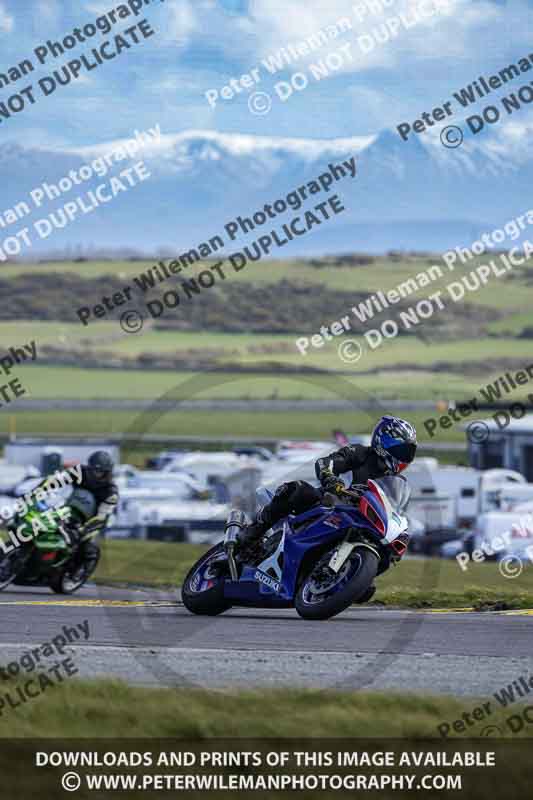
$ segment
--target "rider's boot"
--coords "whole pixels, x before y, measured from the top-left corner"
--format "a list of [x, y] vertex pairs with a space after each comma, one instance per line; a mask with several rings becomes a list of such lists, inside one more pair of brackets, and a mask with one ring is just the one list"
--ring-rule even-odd
[[258, 542], [263, 535], [273, 526], [274, 522], [269, 506], [265, 506], [258, 511], [253, 522], [242, 530], [239, 540], [239, 549], [246, 549]]

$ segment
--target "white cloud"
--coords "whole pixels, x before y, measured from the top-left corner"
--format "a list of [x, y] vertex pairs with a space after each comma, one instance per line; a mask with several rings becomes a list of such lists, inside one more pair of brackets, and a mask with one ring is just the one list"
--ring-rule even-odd
[[186, 45], [193, 34], [201, 31], [200, 17], [190, 0], [178, 0], [173, 5], [167, 7], [168, 18], [164, 33], [167, 41], [182, 46]]
[[[311, 4], [306, 0], [294, 0], [282, 13], [268, 0], [256, 0], [253, 7], [254, 19], [260, 32], [259, 43], [261, 55], [300, 41], [345, 17], [351, 22], [351, 30], [338, 38], [338, 45], [351, 41], [354, 54], [353, 62], [347, 59], [345, 71], [359, 71], [370, 68], [395, 66], [407, 53], [410, 59], [429, 56], [467, 55], [471, 46], [476, 49], [480, 46], [469, 39], [472, 33], [501, 19], [506, 10], [487, 0], [479, 0], [475, 5], [469, 0], [403, 0], [376, 0], [381, 6], [360, 0], [333, 0], [327, 4]], [[329, 46], [324, 46], [323, 51], [338, 49], [334, 39]], [[361, 46], [358, 38], [367, 37]], [[432, 10], [436, 12], [431, 16], [425, 16]]]
[[34, 16], [38, 21], [53, 24], [57, 23], [60, 19], [61, 15], [61, 7], [58, 0], [37, 0], [34, 7]]
[[14, 28], [14, 18], [7, 12], [2, 4], [0, 4], [0, 33], [11, 33]]
[[[466, 59], [484, 52], [487, 41], [503, 50], [509, 47], [510, 36], [501, 36], [502, 27], [508, 28], [512, 16], [513, 45], [519, 36], [528, 36], [530, 11], [525, 0], [509, 0], [506, 7], [491, 0], [409, 0], [331, 0], [327, 3], [314, 3], [307, 0], [292, 0], [284, 5], [280, 0], [250, 0], [248, 16], [235, 16], [222, 12], [216, 0], [196, 0], [193, 6], [190, 0], [177, 0], [175, 19], [189, 38], [206, 37], [207, 32], [216, 31], [216, 44], [229, 62], [235, 61], [238, 66], [251, 68], [260, 64], [262, 57], [297, 43], [346, 17], [351, 23], [351, 30], [297, 62], [304, 66], [349, 41], [352, 45], [353, 61], [346, 59], [343, 72], [359, 72], [380, 67], [389, 68], [431, 57]], [[383, 39], [366, 52], [357, 42], [362, 35]], [[401, 16], [407, 21], [407, 26], [401, 23], [392, 34], [384, 27], [388, 21], [392, 27]], [[425, 16], [434, 8], [437, 12], [431, 16]]]
[[48, 150], [48, 149], [63, 150], [67, 148], [69, 143], [68, 139], [64, 136], [52, 134], [49, 129], [35, 127], [19, 133], [17, 137], [17, 143], [24, 147]]

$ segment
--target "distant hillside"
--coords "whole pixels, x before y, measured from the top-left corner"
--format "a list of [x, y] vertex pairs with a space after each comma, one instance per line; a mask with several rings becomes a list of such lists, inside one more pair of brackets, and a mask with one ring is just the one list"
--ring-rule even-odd
[[[329, 194], [339, 193], [347, 212], [280, 250], [279, 257], [360, 251], [384, 252], [390, 249], [439, 250], [471, 243], [483, 232], [499, 226], [528, 209], [533, 172], [533, 136], [527, 127], [518, 131], [502, 124], [455, 150], [446, 150], [437, 139], [414, 137], [405, 143], [393, 132], [385, 130], [375, 136], [330, 140], [272, 138], [204, 131], [190, 131], [162, 136], [160, 141], [140, 153], [152, 177], [44, 239], [35, 241], [31, 255], [69, 247], [90, 250], [121, 248], [148, 253], [164, 248], [180, 253], [217, 234], [231, 218], [249, 215], [316, 177], [330, 165], [355, 156], [357, 163], [356, 179], [346, 178], [333, 185]], [[23, 147], [11, 142], [0, 145], [1, 214], [25, 198], [38, 182], [57, 183], [65, 174], [116, 148], [116, 142], [78, 150], [48, 150]], [[41, 208], [19, 224], [31, 224], [62, 206], [66, 202], [110, 179], [95, 178]], [[115, 173], [134, 162], [128, 161], [115, 164]], [[278, 220], [283, 223], [299, 212], [290, 212]], [[278, 222], [268, 223], [258, 233], [271, 230]]]

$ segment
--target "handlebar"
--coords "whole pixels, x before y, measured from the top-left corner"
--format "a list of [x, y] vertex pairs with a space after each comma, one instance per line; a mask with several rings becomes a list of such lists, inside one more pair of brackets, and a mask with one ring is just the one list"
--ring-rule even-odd
[[358, 501], [359, 500], [361, 496], [358, 492], [354, 492], [350, 490], [346, 489], [341, 489], [343, 490], [338, 490], [337, 494], [346, 496]]
[[[344, 488], [336, 488], [335, 493], [339, 496], [343, 495], [352, 499], [353, 500], [359, 500], [361, 496], [360, 493], [352, 491], [348, 489]], [[333, 460], [330, 460], [328, 468], [331, 476], [334, 476], [333, 469]], [[343, 485], [342, 484], [339, 478], [339, 484]]]

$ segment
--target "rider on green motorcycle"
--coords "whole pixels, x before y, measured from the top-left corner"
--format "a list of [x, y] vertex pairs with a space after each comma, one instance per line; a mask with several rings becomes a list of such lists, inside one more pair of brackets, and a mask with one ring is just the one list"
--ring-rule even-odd
[[[92, 453], [87, 462], [81, 469], [81, 479], [67, 501], [67, 506], [74, 507], [85, 520], [82, 524], [67, 525], [69, 535], [74, 544], [79, 546], [80, 560], [91, 561], [92, 555], [91, 540], [104, 531], [110, 517], [115, 511], [118, 503], [119, 495], [117, 485], [112, 481], [113, 461], [106, 451], [97, 451]], [[34, 494], [40, 487], [45, 489], [49, 476], [46, 476], [34, 490]]]

